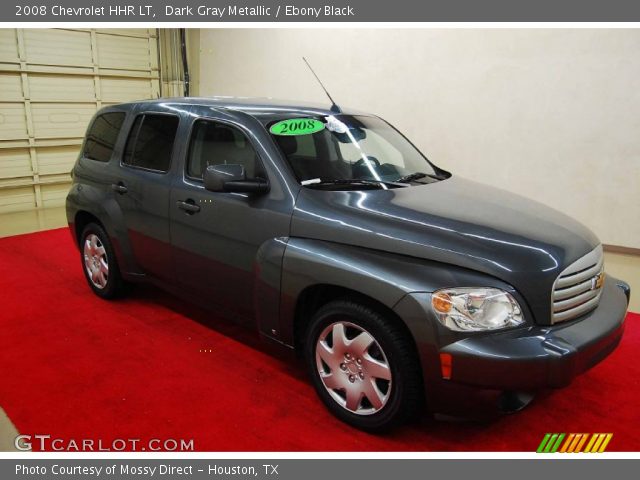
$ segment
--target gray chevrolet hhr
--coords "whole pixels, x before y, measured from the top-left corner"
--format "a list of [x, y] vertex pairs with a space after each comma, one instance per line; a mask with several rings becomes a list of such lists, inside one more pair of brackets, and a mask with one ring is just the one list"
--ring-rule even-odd
[[561, 387], [608, 355], [620, 342], [630, 291], [628, 284], [604, 275], [602, 247], [596, 235], [575, 220], [535, 201], [464, 179], [434, 165], [396, 129], [375, 115], [300, 103], [218, 98], [183, 98], [136, 102], [103, 108], [94, 116], [73, 172], [73, 184], [66, 200], [69, 227], [79, 248], [82, 268], [91, 289], [102, 298], [115, 298], [127, 282], [151, 282], [189, 300], [254, 322], [262, 336], [305, 360], [319, 397], [338, 418], [370, 432], [386, 429], [416, 415], [425, 403], [432, 412], [444, 412], [474, 389], [493, 390], [503, 407], [515, 409], [527, 403], [528, 393], [544, 387]]

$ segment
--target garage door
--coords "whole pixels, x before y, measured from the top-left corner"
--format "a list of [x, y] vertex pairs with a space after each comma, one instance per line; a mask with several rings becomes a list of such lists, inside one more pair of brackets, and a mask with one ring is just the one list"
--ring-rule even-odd
[[155, 30], [33, 29], [0, 29], [0, 213], [63, 205], [70, 181], [69, 173], [77, 156], [87, 124], [94, 113], [102, 106], [137, 99], [159, 97], [157, 37]]

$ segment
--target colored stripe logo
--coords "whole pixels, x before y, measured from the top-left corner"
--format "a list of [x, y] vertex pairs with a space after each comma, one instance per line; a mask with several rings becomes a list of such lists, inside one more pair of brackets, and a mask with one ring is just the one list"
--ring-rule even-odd
[[568, 434], [562, 433], [546, 433], [536, 451], [538, 453], [603, 453], [606, 449], [613, 436], [613, 433], [572, 433]]

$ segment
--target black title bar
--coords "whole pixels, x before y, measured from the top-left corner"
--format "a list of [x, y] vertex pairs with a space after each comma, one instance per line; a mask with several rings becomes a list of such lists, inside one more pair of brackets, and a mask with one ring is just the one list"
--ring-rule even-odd
[[502, 0], [280, 0], [124, 0], [17, 0], [0, 2], [0, 21], [5, 22], [249, 22], [561, 22], [640, 22], [640, 3], [636, 0], [538, 0], [534, 1]]

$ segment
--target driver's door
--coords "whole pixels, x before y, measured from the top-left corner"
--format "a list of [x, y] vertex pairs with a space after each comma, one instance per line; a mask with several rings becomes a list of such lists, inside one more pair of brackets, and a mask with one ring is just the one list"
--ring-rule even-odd
[[207, 166], [222, 164], [240, 164], [244, 166], [247, 178], [267, 177], [258, 153], [241, 126], [213, 119], [195, 119], [191, 131], [188, 150], [185, 154], [183, 175], [178, 175], [172, 189], [170, 207], [171, 238], [174, 264], [178, 282], [192, 294], [211, 303], [218, 304], [244, 316], [253, 316], [254, 266], [257, 252], [261, 245], [269, 239], [288, 235], [289, 217], [271, 208], [272, 201], [270, 193], [257, 195], [242, 193], [212, 192], [205, 190], [202, 178]]

